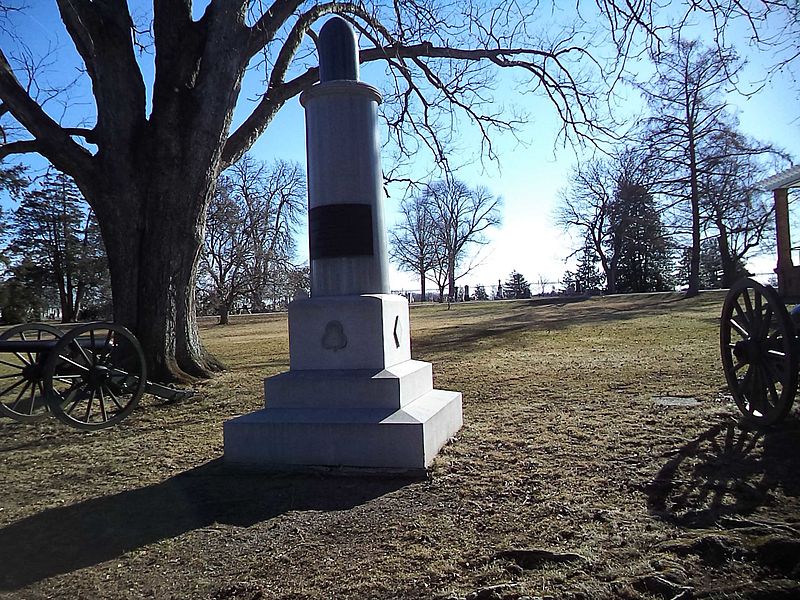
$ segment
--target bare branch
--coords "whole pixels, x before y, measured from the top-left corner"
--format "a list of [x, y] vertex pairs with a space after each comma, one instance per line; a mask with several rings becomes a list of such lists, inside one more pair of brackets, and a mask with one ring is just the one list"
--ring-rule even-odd
[[15, 76], [4, 54], [0, 50], [0, 97], [8, 110], [34, 137], [39, 146], [38, 151], [62, 171], [87, 175], [92, 169], [92, 158], [90, 153], [72, 139], [70, 134], [51, 118], [44, 111], [24, 90]]
[[0, 160], [4, 159], [8, 156], [16, 154], [37, 153], [42, 154], [42, 146], [37, 140], [20, 140], [12, 142], [0, 144]]

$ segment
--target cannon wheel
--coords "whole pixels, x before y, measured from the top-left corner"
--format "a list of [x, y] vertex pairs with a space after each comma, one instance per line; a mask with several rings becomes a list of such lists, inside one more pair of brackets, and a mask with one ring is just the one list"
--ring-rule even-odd
[[[42, 380], [43, 358], [39, 353], [22, 352], [0, 354], [0, 414], [22, 422], [34, 422], [45, 418], [49, 413]], [[63, 336], [63, 332], [54, 326], [38, 323], [16, 325], [0, 334], [0, 340], [9, 340], [26, 341], [57, 340]]]
[[59, 420], [78, 429], [95, 430], [113, 426], [125, 419], [136, 406], [144, 393], [146, 384], [146, 363], [140, 344], [133, 334], [124, 327], [111, 323], [91, 323], [74, 328], [63, 336], [46, 362], [44, 372], [44, 383], [50, 404], [50, 409]]
[[729, 388], [738, 407], [747, 419], [759, 425], [771, 425], [784, 418], [791, 409], [798, 383], [796, 338], [794, 327], [785, 306], [774, 289], [750, 279], [743, 279], [733, 286], [726, 297], [721, 315], [720, 342], [723, 368]]

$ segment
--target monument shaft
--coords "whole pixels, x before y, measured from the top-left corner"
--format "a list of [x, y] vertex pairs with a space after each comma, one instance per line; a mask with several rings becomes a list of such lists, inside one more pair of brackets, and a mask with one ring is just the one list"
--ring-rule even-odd
[[312, 297], [388, 293], [388, 262], [383, 214], [383, 187], [376, 127], [377, 107], [381, 100], [379, 92], [373, 87], [358, 81], [338, 80], [320, 83], [302, 94], [301, 100], [306, 112], [309, 212], [309, 252]]

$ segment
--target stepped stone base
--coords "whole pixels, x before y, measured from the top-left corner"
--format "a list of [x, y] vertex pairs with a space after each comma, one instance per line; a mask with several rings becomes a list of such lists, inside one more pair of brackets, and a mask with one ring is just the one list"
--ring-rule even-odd
[[289, 310], [290, 371], [265, 379], [265, 408], [224, 423], [225, 462], [232, 465], [262, 470], [292, 470], [321, 467], [417, 472], [428, 468], [439, 450], [462, 426], [462, 393], [433, 389], [432, 364], [411, 359], [407, 300], [401, 297], [383, 294], [357, 296], [317, 298], [294, 301]]
[[266, 408], [224, 423], [225, 460], [228, 464], [269, 470], [303, 466], [324, 466], [417, 471], [429, 466], [440, 449], [462, 426], [462, 393], [438, 390], [432, 390], [397, 410], [378, 408]]

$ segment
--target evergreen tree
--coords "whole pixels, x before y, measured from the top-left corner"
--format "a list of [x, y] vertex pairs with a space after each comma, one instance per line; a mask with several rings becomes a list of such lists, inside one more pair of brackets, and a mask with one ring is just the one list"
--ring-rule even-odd
[[672, 254], [654, 198], [647, 188], [639, 184], [622, 181], [619, 185], [612, 209], [611, 218], [615, 228], [620, 232], [620, 240], [616, 288], [620, 293], [633, 292], [665, 291], [671, 288]]
[[12, 260], [16, 258], [20, 267], [26, 260], [43, 269], [45, 274], [43, 285], [54, 290], [60, 307], [62, 322], [73, 322], [88, 303], [103, 304], [102, 289], [108, 287], [108, 269], [98, 225], [72, 180], [67, 175], [49, 173], [38, 187], [24, 193], [21, 201], [13, 216], [12, 229], [13, 239], [9, 247]]
[[587, 236], [579, 259], [574, 277], [576, 292], [583, 293], [599, 292], [603, 287], [604, 280], [603, 276], [598, 269], [599, 258], [593, 244], [591, 239]]
[[513, 299], [526, 299], [531, 297], [530, 285], [522, 274], [518, 273], [514, 269], [511, 273], [504, 287], [504, 293], [506, 298]]
[[0, 311], [3, 323], [9, 324], [42, 320], [46, 309], [50, 302], [46, 281], [48, 280], [46, 269], [27, 258], [23, 258], [20, 263], [10, 268], [10, 276], [0, 286]]
[[479, 301], [485, 301], [490, 299], [484, 285], [478, 284], [475, 290], [475, 299]]

